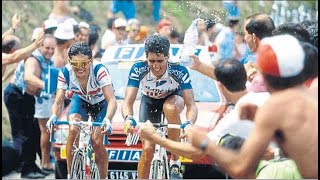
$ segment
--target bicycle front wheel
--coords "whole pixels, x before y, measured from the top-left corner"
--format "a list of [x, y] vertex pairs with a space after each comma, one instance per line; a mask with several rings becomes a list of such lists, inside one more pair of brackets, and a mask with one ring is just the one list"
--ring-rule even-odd
[[165, 169], [161, 161], [160, 160], [156, 160], [154, 161], [153, 162], [152, 167], [151, 171], [152, 169], [151, 175], [151, 179], [165, 179]]
[[92, 162], [90, 170], [91, 172], [91, 179], [100, 179], [99, 169], [98, 168], [96, 163], [94, 162]]
[[85, 156], [84, 152], [80, 149], [79, 149], [75, 151], [74, 154], [72, 162], [70, 175], [71, 179], [84, 179], [85, 177], [85, 168]]

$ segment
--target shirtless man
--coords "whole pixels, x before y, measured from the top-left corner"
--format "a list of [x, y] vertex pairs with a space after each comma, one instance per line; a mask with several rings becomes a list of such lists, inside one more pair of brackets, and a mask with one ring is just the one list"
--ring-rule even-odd
[[295, 161], [303, 178], [318, 178], [318, 103], [302, 84], [304, 80], [302, 71], [304, 64], [304, 51], [297, 39], [289, 35], [281, 35], [263, 39], [260, 44], [257, 52], [258, 56], [257, 64], [261, 72], [266, 83], [267, 89], [271, 93], [271, 97], [258, 109], [252, 105], [248, 104], [244, 105], [240, 113], [241, 119], [253, 119], [255, 122], [255, 127], [247, 139], [238, 153], [226, 150], [209, 141], [205, 134], [193, 129], [188, 133], [188, 137], [194, 146], [200, 149], [215, 160], [228, 174], [235, 178], [255, 178], [255, 168], [268, 145], [272, 139], [276, 140], [285, 156], [289, 157]]

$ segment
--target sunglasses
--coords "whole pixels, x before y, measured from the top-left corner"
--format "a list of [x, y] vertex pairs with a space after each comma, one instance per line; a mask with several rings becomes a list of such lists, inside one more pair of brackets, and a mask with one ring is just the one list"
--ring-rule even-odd
[[91, 60], [83, 61], [72, 61], [70, 60], [69, 62], [71, 66], [72, 66], [76, 68], [82, 68], [86, 66], [91, 63]]

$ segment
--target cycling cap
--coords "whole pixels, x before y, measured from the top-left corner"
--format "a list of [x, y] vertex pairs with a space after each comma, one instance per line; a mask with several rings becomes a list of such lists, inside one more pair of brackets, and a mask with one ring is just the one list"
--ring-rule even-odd
[[73, 25], [68, 23], [63, 23], [59, 24], [54, 34], [55, 37], [59, 39], [65, 40], [69, 40], [75, 38], [74, 30], [73, 29]]
[[298, 40], [294, 37], [290, 35], [280, 35], [278, 36], [263, 38], [257, 50], [257, 64], [262, 73], [263, 73], [277, 77], [284, 77], [282, 78], [292, 77], [298, 75], [303, 70], [304, 66], [305, 53]]

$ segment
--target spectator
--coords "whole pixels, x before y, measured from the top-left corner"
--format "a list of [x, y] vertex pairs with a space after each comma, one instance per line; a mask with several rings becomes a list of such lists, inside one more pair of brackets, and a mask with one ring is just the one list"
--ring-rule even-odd
[[157, 26], [157, 32], [161, 35], [166, 36], [169, 40], [170, 35], [173, 25], [172, 21], [170, 21], [172, 20], [168, 18], [164, 18], [161, 20], [160, 21]]
[[206, 27], [206, 31], [207, 37], [205, 37], [204, 42], [205, 45], [209, 46], [213, 44], [216, 36], [217, 34], [216, 21], [215, 21], [211, 19], [207, 19], [206, 21], [205, 19]]
[[[271, 94], [270, 98], [258, 109], [253, 105], [242, 105], [240, 112], [240, 119], [252, 119], [255, 123], [255, 127], [247, 139], [238, 153], [223, 149], [212, 143], [207, 139], [205, 134], [193, 129], [188, 134], [189, 139], [195, 147], [202, 149], [206, 154], [215, 159], [215, 162], [234, 178], [254, 178], [256, 170], [255, 168], [271, 140], [275, 139], [282, 151], [289, 158], [295, 161], [299, 171], [303, 178], [318, 178], [318, 159], [317, 154], [318, 148], [317, 144], [318, 138], [317, 130], [318, 116], [312, 115], [318, 113], [318, 105], [317, 101], [303, 86], [304, 79], [303, 70], [305, 55], [303, 49], [296, 38], [290, 35], [280, 35], [263, 39], [257, 51], [257, 64], [268, 86], [268, 90]], [[301, 146], [301, 144], [308, 144], [308, 146]], [[302, 107], [305, 111], [300, 111]]]
[[26, 58], [41, 44], [44, 33], [43, 31], [41, 32], [40, 32], [37, 38], [33, 43], [26, 47], [21, 49], [19, 49], [20, 45], [20, 41], [19, 38], [13, 35], [6, 35], [2, 40], [2, 77], [4, 73], [6, 68], [6, 65], [15, 63], [22, 60]]
[[302, 45], [304, 49], [306, 55], [305, 57], [304, 68], [303, 72], [305, 76], [306, 80], [304, 84], [305, 84], [305, 86], [309, 88], [316, 97], [318, 97], [318, 49], [314, 46], [308, 43], [304, 43], [303, 41]]
[[279, 25], [277, 28], [272, 31], [272, 35], [274, 36], [284, 34], [289, 34], [293, 36], [299, 40], [305, 42], [310, 43], [310, 35], [307, 29], [303, 28], [303, 26], [297, 23], [286, 23]]
[[244, 56], [247, 50], [247, 44], [245, 42], [244, 38], [244, 34], [241, 32], [236, 32], [235, 35], [235, 46], [234, 57], [238, 60], [240, 61]]
[[241, 63], [245, 64], [248, 80], [247, 85], [246, 85], [248, 90], [257, 92], [262, 91], [266, 91], [266, 88], [264, 84], [264, 81], [260, 73], [258, 73], [255, 63], [256, 61], [256, 52], [260, 42], [263, 38], [272, 36], [272, 32], [275, 28], [275, 26], [273, 20], [266, 14], [258, 13], [249, 16], [245, 18], [244, 27], [244, 38], [250, 50], [250, 53], [245, 55], [241, 60]]
[[73, 25], [68, 23], [61, 23], [63, 24], [59, 24], [56, 31], [55, 31], [54, 35], [57, 40], [57, 46], [55, 52], [53, 56], [55, 67], [60, 68], [66, 65], [68, 61], [67, 51], [70, 46], [74, 43], [75, 33], [74, 35]]
[[215, 40], [214, 44], [218, 45], [217, 46], [217, 56], [219, 57], [215, 57], [219, 60], [228, 58], [232, 58], [233, 54], [234, 46], [235, 48], [234, 36], [235, 30], [239, 22], [239, 19], [232, 19], [228, 20], [228, 26], [223, 27], [220, 31]]
[[102, 35], [101, 44], [101, 49], [105, 50], [105, 47], [107, 47], [109, 43], [115, 41], [115, 28], [114, 24], [115, 18], [109, 18], [107, 22], [107, 28], [103, 36]]
[[[5, 88], [4, 96], [5, 104], [8, 110], [10, 121], [13, 140], [15, 148], [18, 150], [22, 164], [21, 174], [21, 178], [44, 178], [44, 175], [47, 175], [47, 172], [40, 170], [38, 166], [35, 164], [36, 156], [36, 139], [33, 121], [35, 112], [35, 101], [34, 97], [35, 95], [39, 96], [43, 94], [41, 90], [46, 88], [45, 82], [44, 82], [36, 76], [40, 71], [40, 67], [37, 69], [38, 60], [34, 58], [37, 51], [32, 53], [32, 57], [30, 57], [24, 61], [21, 61], [18, 65], [16, 69], [13, 81]], [[43, 51], [42, 58], [46, 59], [52, 57], [55, 41], [52, 41], [53, 37], [49, 35], [45, 35], [40, 47]]]
[[[54, 70], [53, 66], [54, 62], [52, 58], [56, 47], [56, 40], [54, 36], [50, 34], [46, 34], [44, 38], [43, 44], [36, 50], [32, 53], [32, 57], [28, 58], [27, 61], [32, 62], [34, 71], [33, 74], [28, 75], [30, 79], [35, 79], [36, 85], [41, 89], [45, 89], [45, 82], [50, 83], [50, 88], [54, 89], [54, 85], [56, 87], [57, 81], [53, 79], [57, 79], [58, 70]], [[51, 144], [49, 140], [49, 135], [46, 129], [46, 124], [51, 114], [50, 110], [53, 103], [53, 98], [50, 92], [45, 92], [47, 93], [44, 97], [35, 96], [35, 111], [34, 118], [36, 118], [39, 125], [41, 135], [40, 133], [41, 164], [42, 170], [46, 176], [51, 173], [55, 170], [51, 167], [50, 160], [50, 156]], [[29, 83], [26, 77], [26, 83], [28, 87]], [[49, 72], [50, 72], [51, 77], [49, 77]], [[50, 81], [48, 80], [48, 76], [50, 79]]]
[[128, 44], [137, 44], [137, 42], [135, 40], [136, 36], [139, 34], [141, 25], [140, 21], [136, 19], [130, 19], [128, 22], [127, 27], [128, 35], [127, 40], [128, 38]]
[[126, 28], [127, 24], [127, 21], [121, 18], [117, 18], [114, 23], [114, 27], [115, 39], [111, 39], [106, 43], [105, 43], [103, 47], [100, 48], [105, 49], [110, 46], [117, 45], [124, 45], [128, 44]]
[[58, 22], [56, 20], [52, 19], [48, 19], [44, 21], [45, 34], [52, 34], [52, 36], [57, 28], [58, 24]]
[[127, 20], [134, 18], [135, 18], [135, 5], [133, 1], [134, 0], [114, 0], [110, 2], [110, 12], [108, 18], [113, 18], [115, 14], [121, 11], [125, 17], [126, 21]]
[[266, 14], [258, 13], [249, 16], [245, 18], [244, 27], [244, 38], [249, 47], [250, 51], [250, 54], [246, 55], [241, 61], [242, 64], [245, 64], [249, 62], [255, 62], [256, 60], [256, 56], [255, 54], [258, 47], [259, 43], [263, 38], [272, 36], [272, 32], [275, 28], [275, 26], [273, 20]]
[[154, 22], [157, 23], [160, 21], [160, 14], [161, 4], [161, 0], [154, 0], [152, 1], [153, 7], [153, 12], [152, 10], [153, 18]]
[[48, 19], [52, 19], [56, 21], [58, 24], [63, 23], [66, 19], [70, 18], [70, 12], [69, 5], [69, 1], [67, 0], [63, 1], [55, 0], [53, 2], [53, 8], [51, 13], [50, 14]]
[[96, 58], [101, 58], [102, 56], [101, 52], [100, 52], [98, 47], [97, 44], [96, 44], [99, 38], [99, 34], [100, 28], [96, 25], [90, 25], [89, 32], [89, 39], [88, 44], [91, 50], [92, 50], [92, 54], [93, 58], [97, 60]]
[[206, 23], [203, 19], [199, 18], [195, 21], [197, 21], [196, 24], [198, 32], [198, 40], [197, 45], [205, 45], [205, 39], [207, 39], [207, 30]]
[[89, 29], [90, 25], [85, 22], [81, 22], [78, 24], [79, 32], [75, 34], [76, 38], [75, 39], [76, 42], [83, 42], [88, 43], [89, 37]]
[[140, 31], [136, 37], [135, 36], [135, 41], [138, 43], [144, 43], [148, 35], [148, 30], [147, 26], [143, 25], [141, 26], [140, 27]]
[[173, 28], [171, 31], [169, 38], [170, 45], [171, 44], [179, 44], [180, 33], [178, 32], [176, 28]]

